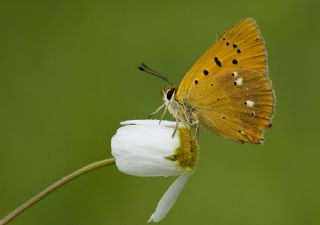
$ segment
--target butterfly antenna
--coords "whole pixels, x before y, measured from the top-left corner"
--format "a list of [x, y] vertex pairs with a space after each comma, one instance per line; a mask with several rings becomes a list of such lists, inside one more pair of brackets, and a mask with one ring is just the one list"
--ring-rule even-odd
[[173, 86], [172, 84], [167, 77], [164, 76], [150, 68], [145, 64], [144, 63], [140, 63], [142, 64], [138, 67], [139, 69], [139, 70], [143, 71], [157, 77], [165, 81], [170, 85]]

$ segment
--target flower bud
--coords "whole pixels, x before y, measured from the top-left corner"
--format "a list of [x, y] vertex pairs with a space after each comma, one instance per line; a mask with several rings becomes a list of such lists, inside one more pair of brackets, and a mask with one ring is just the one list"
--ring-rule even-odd
[[193, 138], [191, 130], [182, 123], [178, 124], [177, 130], [174, 136], [172, 136], [175, 131], [176, 122], [167, 121], [163, 121], [159, 124], [159, 120], [135, 120], [122, 122], [123, 127], [119, 128], [117, 132], [113, 137], [111, 142], [112, 154], [116, 160], [116, 164], [119, 170], [130, 175], [139, 176], [168, 176], [179, 175], [183, 173], [192, 171], [196, 164], [198, 156], [198, 148]]

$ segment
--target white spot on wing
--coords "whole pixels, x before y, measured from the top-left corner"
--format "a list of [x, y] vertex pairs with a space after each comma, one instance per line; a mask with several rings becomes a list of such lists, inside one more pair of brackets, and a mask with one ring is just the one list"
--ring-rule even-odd
[[234, 72], [232, 73], [233, 77], [237, 77], [238, 76], [238, 72]]
[[256, 102], [250, 101], [252, 100], [248, 100], [244, 102], [246, 103], [245, 104], [249, 107], [253, 107], [255, 103]]
[[244, 78], [240, 77], [235, 81], [237, 84], [238, 85], [242, 85], [243, 83], [243, 79]]

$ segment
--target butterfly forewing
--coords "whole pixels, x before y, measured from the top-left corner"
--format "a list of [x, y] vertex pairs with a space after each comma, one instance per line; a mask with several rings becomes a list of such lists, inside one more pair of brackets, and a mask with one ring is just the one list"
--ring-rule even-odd
[[222, 71], [227, 71], [231, 69], [244, 68], [249, 68], [257, 70], [261, 72], [267, 72], [267, 67], [266, 52], [264, 42], [256, 23], [253, 19], [249, 18], [241, 21], [227, 30], [213, 45], [190, 69], [186, 74], [179, 86], [177, 93], [177, 99], [185, 98], [194, 87], [193, 83], [203, 79], [207, 76], [214, 75]]

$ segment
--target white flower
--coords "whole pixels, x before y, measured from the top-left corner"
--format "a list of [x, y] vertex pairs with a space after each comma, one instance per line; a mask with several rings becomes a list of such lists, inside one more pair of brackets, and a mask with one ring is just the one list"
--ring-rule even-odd
[[119, 128], [117, 132], [111, 140], [112, 154], [116, 160], [116, 164], [119, 170], [130, 175], [139, 176], [175, 176], [180, 175], [176, 181], [171, 185], [160, 201], [155, 211], [150, 217], [149, 222], [159, 222], [165, 217], [175, 202], [190, 176], [197, 163], [198, 157], [198, 146], [194, 140], [190, 128], [179, 122], [176, 134], [172, 137], [176, 127], [176, 122], [167, 121], [151, 120], [133, 120], [122, 122], [123, 127]]

